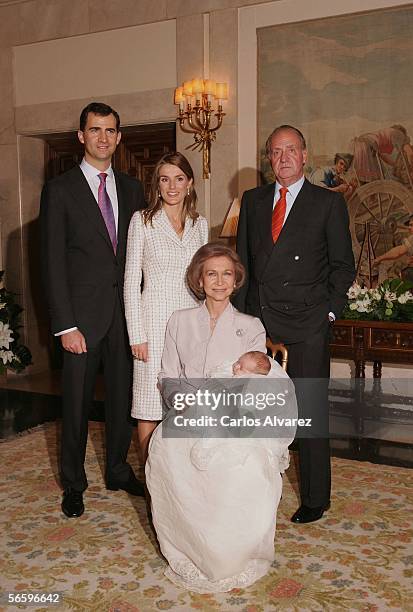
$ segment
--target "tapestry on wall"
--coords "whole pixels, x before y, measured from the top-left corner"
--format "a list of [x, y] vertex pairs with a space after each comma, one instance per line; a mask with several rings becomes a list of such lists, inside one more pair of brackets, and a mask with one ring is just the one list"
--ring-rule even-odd
[[[301, 130], [307, 138], [308, 160], [305, 172], [311, 182], [342, 193], [348, 205], [354, 253], [358, 268], [358, 279], [369, 284], [376, 284], [385, 278], [397, 276], [413, 281], [413, 258], [409, 254], [413, 248], [413, 149], [411, 139], [413, 132], [413, 7], [267, 27], [258, 30], [258, 142], [262, 180], [268, 182], [274, 180], [265, 153], [265, 141], [275, 126], [282, 124], [293, 124]], [[372, 267], [370, 262], [396, 246], [410, 244], [412, 248], [397, 258]]]

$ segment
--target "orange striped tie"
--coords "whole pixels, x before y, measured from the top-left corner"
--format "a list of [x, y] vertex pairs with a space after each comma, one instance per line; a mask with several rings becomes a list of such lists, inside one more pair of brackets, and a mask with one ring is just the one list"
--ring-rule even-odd
[[284, 187], [280, 187], [280, 195], [278, 200], [274, 208], [272, 216], [272, 234], [273, 242], [276, 242], [282, 229], [285, 217], [286, 209], [286, 196], [288, 189]]

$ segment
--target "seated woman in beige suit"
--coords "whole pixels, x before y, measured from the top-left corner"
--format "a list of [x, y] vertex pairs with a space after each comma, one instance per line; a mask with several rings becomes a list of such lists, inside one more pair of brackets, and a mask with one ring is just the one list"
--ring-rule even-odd
[[[188, 288], [185, 281], [186, 271], [193, 255], [208, 239], [207, 220], [196, 211], [197, 196], [195, 191], [193, 171], [187, 159], [179, 152], [165, 154], [155, 166], [151, 186], [148, 208], [133, 215], [130, 225], [128, 236], [124, 291], [125, 311], [130, 344], [134, 360], [132, 416], [138, 419], [138, 434], [143, 461], [146, 460], [148, 442], [155, 427], [162, 418], [162, 405], [157, 383], [167, 321], [174, 310], [196, 305], [197, 301]], [[144, 287], [141, 293], [142, 278]]]
[[[169, 416], [157, 428], [152, 436], [146, 468], [147, 485], [151, 496], [153, 520], [161, 550], [169, 564], [165, 573], [176, 584], [200, 593], [226, 591], [236, 587], [246, 587], [265, 574], [273, 561], [276, 511], [281, 494], [282, 482], [280, 474], [288, 465], [288, 446], [293, 436], [280, 440], [248, 439], [191, 437], [188, 433], [182, 437], [168, 437]], [[218, 243], [211, 243], [199, 248], [188, 269], [188, 283], [197, 298], [205, 298], [204, 305], [174, 312], [167, 325], [160, 380], [164, 397], [168, 403], [174, 386], [194, 384], [193, 380], [202, 378], [205, 384], [217, 384], [215, 379], [209, 377], [219, 363], [235, 361], [247, 351], [266, 352], [266, 333], [259, 319], [238, 312], [230, 303], [230, 295], [243, 284], [245, 273], [236, 252]], [[271, 376], [289, 380], [281, 367], [271, 360], [273, 370], [261, 379]]]

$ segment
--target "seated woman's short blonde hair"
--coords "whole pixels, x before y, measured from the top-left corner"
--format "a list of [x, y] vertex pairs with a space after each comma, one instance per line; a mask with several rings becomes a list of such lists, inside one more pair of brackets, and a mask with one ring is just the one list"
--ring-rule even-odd
[[204, 264], [210, 259], [214, 257], [226, 257], [233, 262], [235, 271], [235, 284], [234, 293], [245, 283], [245, 269], [241, 262], [237, 253], [229, 247], [219, 242], [211, 242], [203, 246], [195, 253], [187, 270], [186, 278], [189, 288], [199, 300], [204, 300], [206, 296], [204, 290], [200, 285], [200, 281], [203, 273]]

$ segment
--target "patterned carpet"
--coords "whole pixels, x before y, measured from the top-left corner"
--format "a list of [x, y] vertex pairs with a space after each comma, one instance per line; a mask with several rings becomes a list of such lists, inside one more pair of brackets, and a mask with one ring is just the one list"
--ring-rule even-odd
[[[106, 492], [102, 478], [102, 424], [91, 423], [87, 457], [88, 489], [85, 495], [86, 513], [79, 519], [67, 519], [60, 513], [60, 490], [56, 480], [56, 448], [58, 432], [54, 423], [0, 444], [2, 475], [0, 484], [1, 516], [1, 547], [0, 570], [3, 595], [0, 610], [63, 610], [111, 612], [152, 612], [158, 610], [188, 611], [192, 610], [233, 612], [347, 610], [374, 611], [413, 610], [412, 492], [413, 474], [411, 470], [338, 459], [333, 459], [333, 486], [332, 509], [317, 523], [301, 526], [292, 525], [288, 519], [297, 506], [295, 471], [293, 465], [284, 479], [284, 490], [278, 513], [278, 526], [276, 540], [276, 561], [270, 573], [250, 588], [217, 595], [200, 595], [178, 589], [163, 576], [164, 562], [159, 553], [147, 517], [144, 501], [121, 492]], [[28, 607], [5, 604], [6, 592], [61, 592], [62, 604], [45, 607], [38, 604]], [[131, 448], [130, 461], [136, 468], [137, 460], [136, 448]]]

